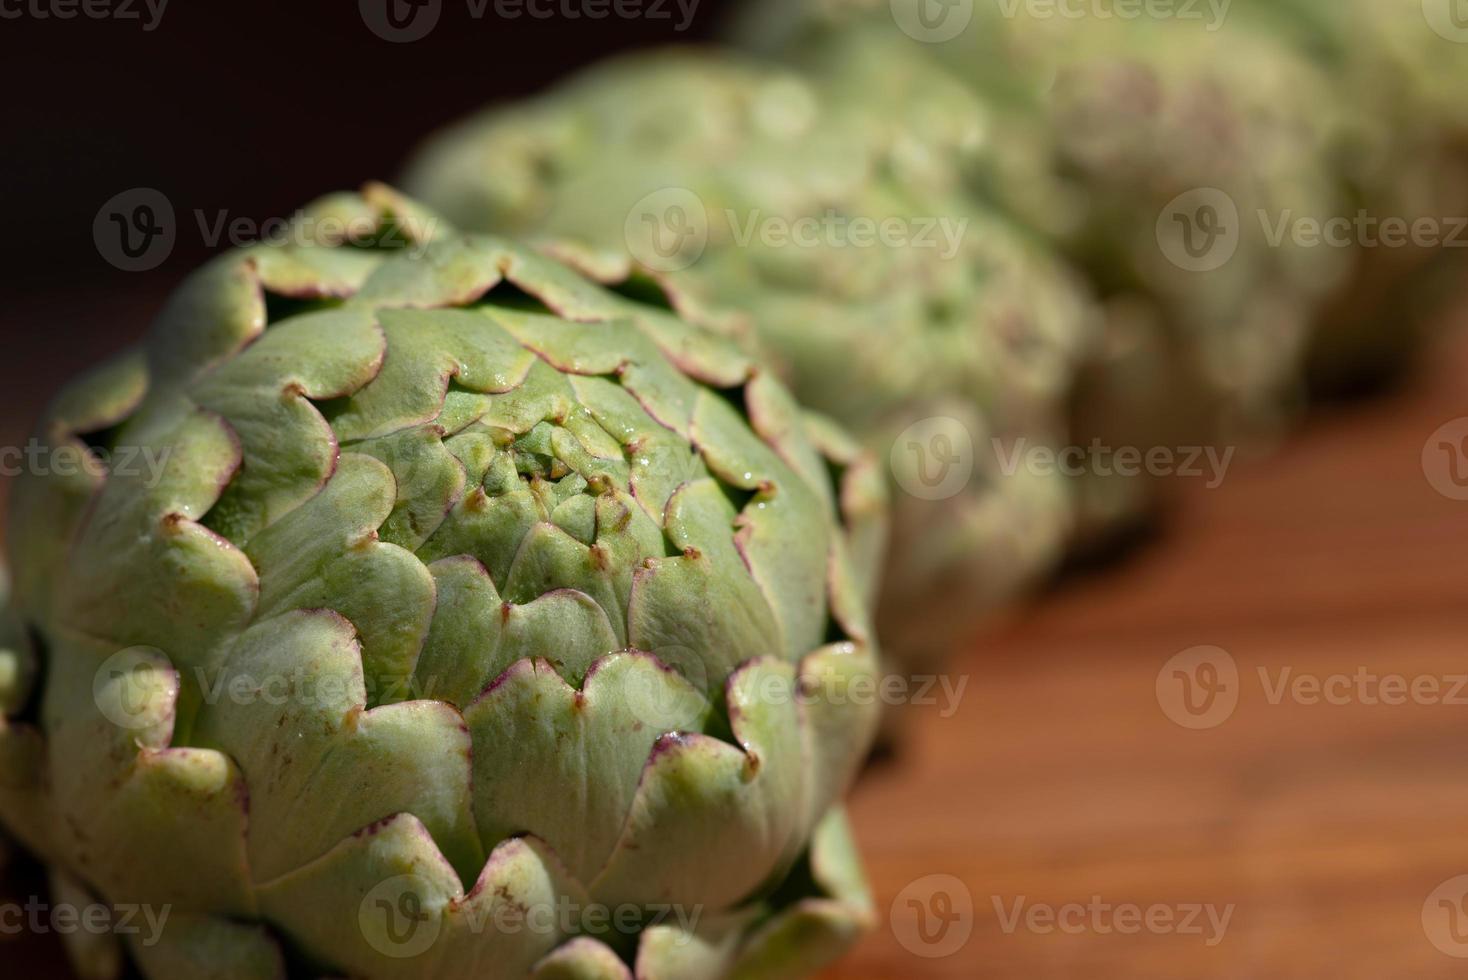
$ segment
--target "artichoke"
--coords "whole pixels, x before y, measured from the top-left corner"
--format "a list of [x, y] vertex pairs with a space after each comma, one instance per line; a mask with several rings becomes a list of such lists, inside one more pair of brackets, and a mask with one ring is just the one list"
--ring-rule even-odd
[[[928, 92], [930, 112], [896, 113], [786, 71], [714, 52], [674, 50], [612, 61], [527, 104], [490, 110], [431, 141], [409, 170], [408, 188], [465, 227], [527, 236], [604, 279], [661, 283], [680, 309], [709, 322], [785, 376], [800, 400], [851, 428], [892, 466], [897, 485], [893, 550], [877, 616], [885, 648], [910, 666], [942, 651], [977, 608], [996, 609], [1056, 563], [1069, 533], [1071, 506], [1064, 477], [1020, 468], [1006, 473], [994, 440], [1040, 445], [1064, 441], [1064, 398], [1095, 327], [1087, 296], [1041, 243], [964, 192], [957, 158], [982, 137], [972, 96], [957, 84]], [[973, 473], [949, 490], [927, 493], [920, 470], [936, 462], [919, 441], [899, 436], [935, 417], [947, 446]], [[856, 222], [902, 232], [857, 242]], [[786, 231], [822, 228], [800, 242]]]
[[[1280, 228], [1299, 218], [1322, 220], [1342, 209], [1328, 170], [1330, 137], [1337, 125], [1328, 80], [1312, 66], [1263, 34], [1226, 29], [1212, 34], [1193, 21], [1104, 21], [1098, 23], [1050, 22], [1046, 30], [1060, 29], [1046, 124], [1055, 137], [1056, 168], [1082, 187], [1083, 219], [1057, 242], [1097, 286], [1110, 308], [1108, 354], [1090, 365], [1076, 396], [1077, 434], [1112, 445], [1171, 446], [1267, 439], [1300, 407], [1303, 364], [1316, 309], [1348, 272], [1348, 254], [1339, 248], [1305, 245]], [[1092, 523], [1102, 527], [1127, 508], [1127, 491], [1146, 493], [1151, 489], [1096, 478], [1087, 484]]]
[[[1272, 433], [1299, 401], [1302, 364], [1313, 313], [1347, 273], [1349, 262], [1340, 249], [1299, 246], [1290, 235], [1274, 240], [1281, 219], [1335, 216], [1343, 207], [1328, 165], [1343, 113], [1322, 70], [1268, 34], [1177, 19], [1068, 16], [985, 0], [947, 7], [953, 30], [925, 36], [921, 9], [929, 0], [809, 0], [803, 12], [749, 18], [744, 42], [771, 52], [896, 113], [935, 86], [910, 84], [923, 71], [963, 82], [979, 104], [974, 117], [992, 137], [960, 161], [969, 190], [1042, 234], [1084, 273], [1107, 307], [1105, 337], [1077, 378], [1073, 437], [1114, 446], [1177, 446]], [[1082, 528], [1099, 530], [1140, 510], [1153, 491], [1140, 481], [1087, 479], [1081, 484]], [[1186, 250], [1217, 230], [1216, 246], [1198, 262]]]
[[[167, 927], [129, 950], [149, 978], [328, 976], [393, 977], [795, 977], [836, 955], [873, 917], [839, 802], [875, 731], [875, 651], [861, 581], [884, 517], [874, 467], [828, 422], [808, 419], [773, 378], [718, 338], [659, 307], [607, 291], [547, 258], [495, 239], [455, 234], [385, 187], [326, 199], [302, 214], [291, 243], [233, 251], [188, 279], [156, 321], [143, 347], [64, 390], [38, 434], [53, 464], [15, 486], [9, 543], [15, 582], [0, 659], [0, 820], [51, 866], [64, 893], [168, 909]], [[115, 972], [118, 951], [92, 942], [74, 950], [88, 977]]]
[[[1367, 246], [1354, 252], [1352, 274], [1323, 307], [1312, 342], [1310, 369], [1316, 387], [1329, 393], [1352, 390], [1399, 375], [1425, 339], [1438, 311], [1455, 294], [1468, 235], [1461, 222], [1468, 213], [1468, 110], [1461, 96], [1468, 81], [1468, 31], [1450, 19], [1455, 0], [1250, 0], [1238, 9], [1253, 28], [1275, 33], [1321, 67], [1334, 80], [1334, 101], [1349, 107], [1348, 124], [1338, 128], [1332, 151], [1335, 178], [1350, 209], [1343, 217], [1355, 222], [1359, 213], [1374, 222], [1360, 232]], [[1388, 244], [1382, 221], [1396, 221], [1403, 230], [1426, 222], [1430, 234]]]

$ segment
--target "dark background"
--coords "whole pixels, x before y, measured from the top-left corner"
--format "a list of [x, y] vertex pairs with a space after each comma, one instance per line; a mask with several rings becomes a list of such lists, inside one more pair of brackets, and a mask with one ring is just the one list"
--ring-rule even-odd
[[[497, 19], [492, 3], [477, 20], [467, 0], [442, 0], [438, 24], [424, 40], [391, 44], [370, 31], [356, 0], [170, 0], [155, 30], [143, 30], [148, 14], [142, 0], [125, 0], [140, 19], [37, 18], [30, 5], [53, 0], [2, 0], [0, 30], [0, 177], [7, 233], [0, 234], [0, 319], [6, 343], [0, 358], [1, 437], [20, 440], [56, 383], [136, 340], [164, 294], [213, 252], [200, 233], [194, 210], [258, 221], [284, 216], [323, 192], [355, 188], [368, 179], [393, 179], [424, 135], [484, 105], [534, 93], [568, 72], [620, 50], [706, 40], [717, 34], [738, 0], [700, 0], [686, 32], [676, 2], [664, 2], [660, 16]], [[107, 263], [93, 241], [92, 222], [107, 199], [135, 187], [157, 188], [177, 212], [178, 240], [167, 261], [153, 272], [128, 274]], [[559, 10], [563, 0], [531, 0]]]

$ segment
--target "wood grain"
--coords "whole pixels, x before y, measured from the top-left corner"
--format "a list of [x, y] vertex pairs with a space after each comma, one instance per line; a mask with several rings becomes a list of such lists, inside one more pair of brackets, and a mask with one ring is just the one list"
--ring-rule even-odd
[[[946, 718], [937, 706], [909, 708], [910, 740], [898, 760], [859, 786], [851, 809], [874, 885], [883, 925], [828, 978], [1307, 978], [1462, 977], [1468, 965], [1433, 946], [1427, 925], [1455, 952], [1445, 915], [1424, 921], [1424, 903], [1441, 883], [1468, 870], [1468, 686], [1449, 699], [1452, 678], [1468, 675], [1468, 504], [1438, 495], [1423, 474], [1422, 447], [1439, 425], [1468, 413], [1468, 345], [1458, 341], [1434, 353], [1430, 371], [1409, 393], [1319, 417], [1272, 458], [1236, 465], [1218, 490], [1184, 486], [1170, 534], [1110, 573], [1072, 584], [1035, 605], [1017, 622], [983, 639], [953, 670], [969, 678], [960, 710]], [[1238, 708], [1218, 727], [1192, 731], [1171, 722], [1160, 707], [1156, 676], [1171, 656], [1199, 644], [1222, 647], [1239, 666]], [[1096, 896], [1109, 905], [1234, 907], [1220, 942], [1160, 927], [1130, 935], [1101, 932], [1111, 921], [1086, 915], [1077, 934], [1012, 927], [1014, 907], [1086, 905]], [[972, 901], [971, 938], [951, 956], [920, 958], [940, 946], [923, 946], [909, 899], [932, 901], [934, 873], [958, 878]], [[1358, 673], [1441, 679], [1439, 702], [1377, 703], [1397, 692], [1353, 680]], [[1353, 683], [1329, 704], [1277, 693], [1284, 668], [1290, 677], [1348, 675]]]

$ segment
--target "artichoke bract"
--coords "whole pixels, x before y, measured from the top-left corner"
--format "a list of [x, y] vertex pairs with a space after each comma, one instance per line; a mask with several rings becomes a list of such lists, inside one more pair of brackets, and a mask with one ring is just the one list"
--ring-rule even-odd
[[[496, 239], [457, 234], [387, 188], [327, 198], [296, 219], [297, 242], [239, 249], [197, 272], [169, 302], [141, 348], [63, 391], [38, 434], [54, 464], [17, 482], [11, 515], [12, 627], [0, 642], [0, 821], [77, 893], [169, 910], [155, 942], [129, 937], [130, 951], [148, 977], [279, 977], [284, 971], [368, 977], [799, 977], [841, 951], [873, 916], [839, 803], [875, 732], [875, 656], [861, 569], [885, 519], [875, 467], [827, 422], [809, 419], [774, 378], [728, 344], [660, 307], [610, 292], [545, 257]], [[116, 951], [78, 946], [89, 976], [115, 968]]]
[[[492, 109], [431, 140], [409, 169], [408, 188], [461, 225], [527, 236], [606, 280], [657, 281], [680, 309], [700, 317], [776, 368], [803, 403], [834, 417], [889, 462], [896, 485], [892, 549], [878, 617], [885, 648], [909, 665], [945, 649], [978, 608], [996, 608], [1054, 566], [1069, 532], [1071, 505], [1063, 476], [1005, 465], [994, 440], [1051, 446], [1064, 440], [1064, 399], [1096, 325], [1087, 295], [1040, 242], [964, 193], [956, 156], [985, 135], [975, 124], [973, 99], [960, 85], [928, 90], [930, 113], [897, 114], [791, 72], [713, 51], [673, 50], [613, 60], [526, 104]], [[937, 460], [929, 444], [948, 448]]]

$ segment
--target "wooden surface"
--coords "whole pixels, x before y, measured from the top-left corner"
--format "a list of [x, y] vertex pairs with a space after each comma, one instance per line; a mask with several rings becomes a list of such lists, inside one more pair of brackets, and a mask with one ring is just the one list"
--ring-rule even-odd
[[[897, 763], [860, 786], [851, 807], [883, 919], [878, 931], [829, 977], [838, 978], [1400, 978], [1463, 977], [1468, 960], [1448, 956], [1428, 941], [1428, 925], [1449, 948], [1468, 957], [1468, 914], [1455, 947], [1443, 908], [1424, 921], [1424, 903], [1442, 882], [1468, 872], [1468, 686], [1449, 699], [1450, 677], [1468, 674], [1468, 507], [1436, 493], [1423, 473], [1422, 447], [1439, 425], [1468, 413], [1468, 345], [1456, 342], [1433, 358], [1429, 374], [1401, 396], [1319, 417], [1271, 459], [1236, 466], [1218, 490], [1187, 489], [1170, 535], [1107, 574], [1067, 585], [954, 667], [970, 679], [960, 711], [947, 719], [934, 707], [912, 709], [910, 742]], [[1114, 905], [1235, 908], [1219, 943], [1172, 931], [1102, 934], [1105, 918], [1068, 919], [1080, 934], [1003, 928], [1015, 909], [1091, 902], [1093, 896]], [[1171, 722], [1160, 707], [1156, 676], [1173, 655], [1200, 644], [1224, 648], [1239, 667], [1238, 708], [1218, 727], [1192, 731]], [[972, 899], [971, 938], [951, 956], [923, 959], [910, 954], [902, 939], [925, 953], [908, 899], [929, 902], [929, 937], [940, 938], [930, 874], [958, 878]], [[1444, 679], [1442, 703], [1387, 704], [1362, 702], [1398, 692], [1353, 679], [1358, 671]], [[1298, 675], [1351, 675], [1346, 703], [1309, 703], [1288, 693], [1271, 703], [1284, 667]]]
[[[1236, 464], [1218, 490], [1185, 487], [1169, 535], [1103, 575], [1070, 582], [954, 665], [969, 680], [957, 714], [943, 718], [936, 707], [909, 709], [909, 739], [893, 763], [872, 773], [856, 793], [851, 810], [875, 887], [882, 923], [830, 979], [881, 978], [1424, 978], [1464, 976], [1468, 963], [1435, 949], [1424, 926], [1423, 904], [1438, 885], [1468, 868], [1468, 704], [1271, 704], [1257, 669], [1323, 676], [1358, 672], [1442, 678], [1468, 673], [1468, 506], [1435, 493], [1422, 472], [1421, 448], [1439, 424], [1468, 413], [1468, 344], [1459, 343], [1434, 358], [1431, 373], [1402, 396], [1321, 416], [1269, 460]], [[1214, 729], [1188, 730], [1170, 721], [1159, 703], [1157, 673], [1174, 654], [1200, 644], [1224, 648], [1240, 669], [1237, 710]], [[1159, 929], [1128, 935], [1099, 932], [1114, 920], [1085, 916], [1079, 934], [1003, 928], [999, 912], [1091, 903], [1164, 907], [1181, 918], [1192, 904], [1234, 908], [1220, 941]], [[932, 875], [952, 875], [968, 894], [972, 913], [928, 934], [961, 945], [948, 956], [921, 959], [902, 944], [924, 951], [910, 899], [940, 909]], [[55, 954], [49, 941], [0, 941], [0, 976], [32, 975]], [[949, 882], [944, 887], [961, 914], [963, 894]], [[11, 893], [27, 893], [35, 881], [11, 882]]]

